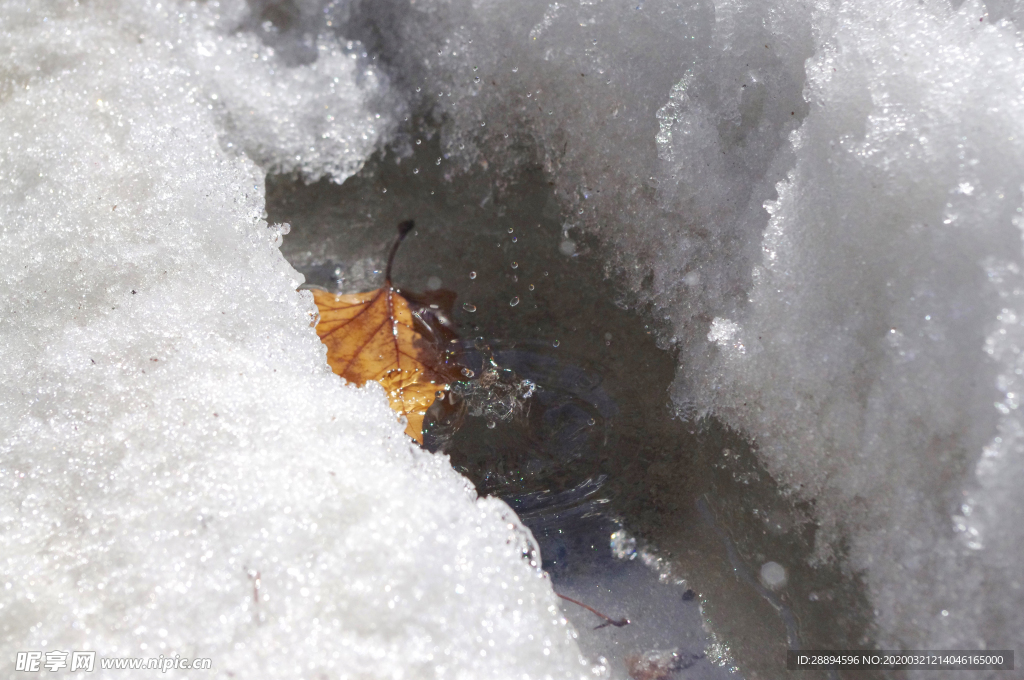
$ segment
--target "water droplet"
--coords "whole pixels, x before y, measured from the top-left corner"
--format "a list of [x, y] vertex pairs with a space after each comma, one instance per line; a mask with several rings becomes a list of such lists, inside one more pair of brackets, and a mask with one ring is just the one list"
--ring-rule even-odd
[[531, 291], [533, 291], [535, 288], [534, 284], [529, 284], [528, 289]]
[[435, 165], [440, 165], [442, 160], [441, 156], [436, 159]]
[[517, 237], [513, 236], [511, 240], [512, 240], [513, 243], [516, 243], [517, 241]]
[[468, 302], [464, 302], [462, 306], [464, 310], [471, 313], [476, 311], [476, 306]]
[[518, 296], [514, 297], [510, 300], [510, 306], [514, 307], [519, 304], [520, 300]]
[[513, 67], [512, 70], [513, 73], [517, 73], [519, 69], [517, 68], [519, 67]]
[[514, 260], [511, 264], [511, 268], [513, 269], [517, 269], [518, 267], [518, 263], [515, 261]]
[[467, 368], [463, 368], [462, 367], [461, 372], [465, 377], [470, 378], [474, 377], [475, 373], [471, 370]]
[[511, 234], [514, 233], [514, 229], [513, 227], [509, 227], [507, 232]]
[[594, 418], [590, 418], [589, 420], [588, 418], [588, 425], [592, 426], [596, 424], [596, 420]]
[[413, 173], [415, 175], [419, 173], [419, 168], [414, 168]]
[[415, 143], [417, 144], [415, 145], [421, 145], [422, 141], [421, 139], [416, 139]]
[[420, 87], [416, 87], [415, 90], [417, 93], [421, 92], [421, 88]]
[[477, 76], [473, 78], [475, 83], [479, 83], [481, 79], [479, 78], [481, 77]]
[[543, 275], [546, 277], [549, 276], [549, 272], [545, 271], [544, 273], [543, 271]]
[[555, 348], [559, 347], [560, 343], [560, 341], [558, 340], [554, 340], [552, 344]]
[[493, 429], [496, 427], [496, 423], [493, 421], [487, 421], [487, 428], [489, 429]]
[[771, 589], [777, 589], [785, 585], [788, 579], [786, 569], [781, 565], [773, 561], [770, 561], [763, 564], [760, 570], [760, 574], [762, 582]]
[[384, 188], [382, 192], [383, 193], [387, 193], [387, 188]]
[[471, 271], [469, 275], [469, 277], [471, 280], [476, 278], [477, 277], [477, 273], [475, 271]]

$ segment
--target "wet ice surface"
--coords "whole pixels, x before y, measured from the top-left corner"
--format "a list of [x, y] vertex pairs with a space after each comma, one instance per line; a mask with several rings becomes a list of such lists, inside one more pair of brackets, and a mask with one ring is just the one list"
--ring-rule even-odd
[[683, 677], [705, 680], [723, 680], [743, 677], [742, 673], [732, 672], [729, 665], [720, 665], [710, 644], [699, 602], [684, 586], [660, 581], [656, 572], [640, 560], [616, 560], [607, 549], [607, 532], [600, 535], [591, 536], [595, 543], [588, 560], [586, 555], [572, 556], [587, 565], [555, 581], [558, 592], [583, 602], [605, 613], [612, 612], [615, 617], [626, 617], [630, 622], [627, 627], [592, 630], [601, 620], [571, 604], [563, 605], [563, 609], [580, 632], [579, 644], [582, 652], [592, 659], [606, 658], [615, 677], [627, 678], [631, 669], [635, 677], [641, 677], [636, 671], [646, 653], [676, 659], [663, 663], [665, 670], [686, 671]]

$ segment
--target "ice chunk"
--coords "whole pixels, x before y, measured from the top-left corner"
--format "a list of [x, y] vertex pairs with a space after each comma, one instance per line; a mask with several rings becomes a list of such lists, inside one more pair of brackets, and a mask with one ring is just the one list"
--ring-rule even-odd
[[378, 388], [351, 389], [330, 372], [310, 321], [316, 309], [276, 247], [282, 232], [261, 219], [265, 167], [344, 178], [375, 146], [384, 124], [367, 105], [378, 83], [331, 41], [313, 64], [288, 65], [234, 27], [245, 7], [214, 3], [19, 3], [0, 3], [0, 297], [3, 307], [0, 339], [0, 668], [9, 677], [18, 650], [96, 650], [100, 657], [210, 657], [218, 674], [239, 677], [577, 677], [586, 671], [548, 583], [523, 557], [533, 542], [505, 504], [478, 498], [446, 461], [411, 446]]

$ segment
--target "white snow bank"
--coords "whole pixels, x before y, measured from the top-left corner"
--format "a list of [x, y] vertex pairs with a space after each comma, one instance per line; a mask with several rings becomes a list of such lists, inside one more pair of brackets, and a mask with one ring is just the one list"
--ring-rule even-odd
[[771, 473], [814, 506], [820, 523], [817, 557], [826, 560], [844, 546], [848, 568], [863, 575], [876, 616], [878, 644], [916, 648], [1024, 647], [1024, 593], [1019, 566], [1024, 554], [1024, 428], [1018, 411], [1024, 319], [1021, 238], [1024, 177], [1024, 48], [1012, 6], [909, 1], [821, 2], [733, 0], [677, 2], [408, 2], [365, 3], [363, 20], [375, 24], [380, 48], [443, 126], [442, 137], [455, 175], [459, 163], [512, 164], [534, 160], [523, 138], [534, 144], [562, 199], [568, 234], [586, 230], [605, 240], [615, 268], [635, 298], [664, 322], [662, 338], [679, 349], [681, 364], [672, 398], [686, 414], [712, 412], [752, 438]]
[[740, 349], [722, 348], [714, 360], [715, 385], [698, 386], [696, 398], [758, 438], [761, 453], [774, 475], [818, 502], [829, 540], [839, 524], [849, 533], [851, 567], [868, 572], [873, 606], [886, 641], [936, 648], [1011, 648], [1024, 642], [1024, 596], [1019, 561], [1024, 554], [1024, 454], [1016, 437], [1022, 420], [1016, 409], [1020, 308], [1021, 212], [1024, 199], [1024, 54], [1012, 26], [989, 26], [984, 6], [968, 1], [957, 12], [941, 5], [924, 10], [915, 3], [887, 4], [885, 14], [847, 5], [818, 19], [828, 29], [807, 68], [810, 114], [791, 140], [798, 159], [768, 210], [771, 214], [747, 307], [736, 316]]
[[269, 167], [343, 179], [371, 152], [390, 124], [367, 108], [380, 86], [373, 72], [326, 36], [312, 65], [288, 67], [253, 39], [232, 29], [245, 10], [236, 6], [137, 2], [78, 5], [11, 1], [0, 4], [0, 470], [0, 673], [13, 677], [16, 651], [96, 650], [100, 657], [210, 657], [215, 672], [171, 673], [175, 677], [488, 678], [577, 677], [586, 670], [548, 584], [521, 556], [531, 542], [511, 511], [500, 501], [480, 500], [447, 463], [410, 445], [379, 390], [345, 388], [326, 366], [323, 348], [309, 324], [315, 310], [309, 295], [294, 292], [301, 279], [277, 251], [281, 232], [262, 221], [264, 171], [233, 147], [240, 147]]

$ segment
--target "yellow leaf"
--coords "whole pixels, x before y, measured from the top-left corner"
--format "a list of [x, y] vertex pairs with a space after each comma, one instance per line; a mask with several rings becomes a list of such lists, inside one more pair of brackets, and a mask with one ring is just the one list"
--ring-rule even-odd
[[390, 251], [384, 285], [379, 289], [364, 293], [337, 295], [313, 289], [314, 299], [321, 315], [315, 331], [328, 348], [328, 363], [336, 374], [359, 386], [371, 380], [378, 382], [384, 387], [393, 410], [407, 418], [406, 434], [422, 443], [423, 417], [439, 392], [448, 388], [440, 349], [422, 333], [408, 301], [393, 288], [390, 279], [391, 264], [398, 245], [414, 224], [410, 221], [399, 226], [399, 235]]

